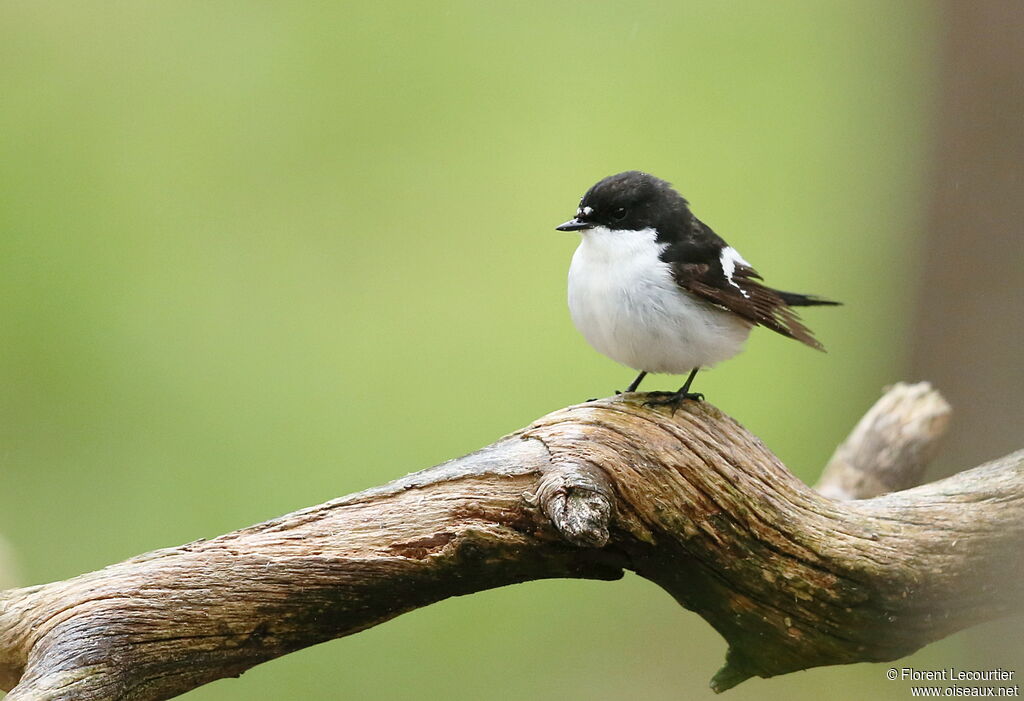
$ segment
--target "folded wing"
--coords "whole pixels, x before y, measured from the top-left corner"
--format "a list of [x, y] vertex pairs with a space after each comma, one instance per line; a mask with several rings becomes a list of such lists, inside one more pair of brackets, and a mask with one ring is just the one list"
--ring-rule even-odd
[[763, 326], [818, 350], [824, 351], [822, 344], [815, 339], [812, 332], [799, 319], [792, 306], [834, 305], [839, 303], [811, 296], [782, 292], [765, 286], [761, 281], [761, 277], [752, 267], [732, 260], [728, 276], [724, 271], [720, 259], [710, 263], [694, 263], [676, 262], [671, 264], [674, 277], [681, 288], [709, 302], [732, 312], [757, 325]]

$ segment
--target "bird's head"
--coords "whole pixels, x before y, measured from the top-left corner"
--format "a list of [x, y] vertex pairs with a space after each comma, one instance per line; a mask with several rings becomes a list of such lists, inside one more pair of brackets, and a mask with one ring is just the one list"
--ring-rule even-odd
[[604, 178], [590, 188], [582, 198], [574, 218], [555, 228], [561, 231], [585, 231], [600, 227], [613, 231], [639, 231], [647, 229], [666, 231], [688, 213], [687, 202], [669, 183], [649, 174], [638, 171], [628, 171]]

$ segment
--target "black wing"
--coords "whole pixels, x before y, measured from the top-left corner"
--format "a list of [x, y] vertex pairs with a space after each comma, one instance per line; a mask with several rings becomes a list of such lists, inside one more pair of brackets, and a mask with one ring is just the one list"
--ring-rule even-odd
[[762, 326], [819, 350], [825, 350], [791, 307], [795, 306], [834, 305], [839, 303], [812, 296], [778, 291], [763, 285], [761, 276], [750, 266], [740, 262], [738, 255], [729, 257], [729, 274], [723, 268], [722, 252], [729, 246], [709, 228], [692, 215], [685, 231], [662, 252], [662, 260], [669, 265], [677, 284], [683, 289], [711, 303], [734, 313], [754, 324]]
[[[783, 293], [763, 285], [760, 276], [753, 268], [737, 264], [729, 279], [723, 274], [720, 263], [717, 267], [707, 263], [674, 263], [672, 267], [673, 274], [680, 287], [757, 325], [763, 326], [819, 350], [825, 350], [787, 303]], [[837, 304], [821, 300], [817, 304]]]

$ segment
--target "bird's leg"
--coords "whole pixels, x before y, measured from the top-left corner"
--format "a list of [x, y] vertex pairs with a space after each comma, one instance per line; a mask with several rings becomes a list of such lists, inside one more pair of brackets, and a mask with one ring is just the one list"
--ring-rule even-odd
[[679, 400], [689, 399], [697, 401], [701, 401], [704, 399], [704, 395], [700, 393], [693, 393], [689, 392], [690, 387], [699, 369], [700, 368], [694, 368], [689, 375], [687, 380], [677, 393]]
[[627, 393], [635, 392], [642, 381], [645, 377], [647, 373], [646, 371], [641, 371], [634, 381], [629, 385], [625, 391]]
[[705, 397], [700, 393], [693, 393], [689, 391], [691, 385], [700, 367], [693, 369], [689, 375], [684, 385], [676, 393], [650, 393], [650, 395], [660, 394], [660, 396], [648, 399], [643, 403], [646, 405], [678, 405], [683, 401], [688, 399], [698, 401], [702, 401]]

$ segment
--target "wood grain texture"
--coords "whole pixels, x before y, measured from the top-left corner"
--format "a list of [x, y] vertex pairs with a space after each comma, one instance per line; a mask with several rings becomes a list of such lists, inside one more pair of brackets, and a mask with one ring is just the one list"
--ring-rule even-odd
[[[964, 627], [1021, 610], [1020, 554], [1024, 539], [1024, 451], [933, 484], [857, 501], [833, 501], [800, 482], [754, 436], [709, 404], [686, 402], [677, 410], [646, 407], [640, 393], [563, 408], [480, 451], [390, 483], [210, 540], [152, 552], [74, 579], [0, 593], [0, 686], [11, 690], [8, 699], [165, 699], [308, 645], [353, 633], [447, 597], [528, 580], [555, 577], [615, 579], [627, 568], [661, 585], [682, 605], [702, 615], [730, 643], [726, 664], [711, 683], [720, 691], [753, 676], [770, 676], [821, 665], [895, 659]], [[856, 430], [844, 447], [845, 464], [871, 465], [873, 456], [898, 472], [891, 456], [904, 456], [914, 473], [940, 431], [925, 430], [914, 451], [888, 450], [878, 436], [909, 436], [913, 427], [899, 432]], [[920, 412], [929, 392], [883, 405], [892, 414]], [[930, 423], [896, 420], [897, 425], [922, 427]]]
[[899, 383], [888, 389], [884, 395], [861, 419], [849, 437], [836, 450], [815, 487], [820, 493], [835, 499], [864, 499], [918, 485], [926, 467], [936, 453], [941, 439], [948, 430], [952, 409], [943, 397], [926, 382], [913, 384]]

